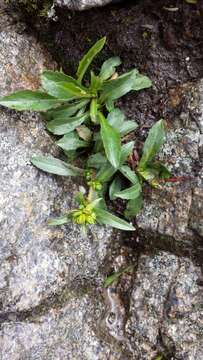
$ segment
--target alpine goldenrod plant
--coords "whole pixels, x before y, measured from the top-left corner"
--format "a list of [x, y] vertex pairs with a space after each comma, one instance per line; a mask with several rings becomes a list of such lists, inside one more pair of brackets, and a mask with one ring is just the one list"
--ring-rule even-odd
[[[127, 141], [127, 135], [135, 130], [138, 126], [134, 120], [126, 120], [124, 113], [115, 106], [116, 100], [131, 91], [137, 91], [151, 87], [151, 81], [147, 76], [140, 74], [136, 68], [120, 76], [115, 69], [122, 63], [119, 57], [113, 57], [104, 62], [98, 75], [91, 71], [88, 78], [87, 72], [94, 58], [102, 49], [106, 41], [105, 37], [95, 43], [80, 61], [75, 78], [67, 75], [62, 72], [44, 71], [41, 75], [41, 82], [42, 88], [38, 91], [25, 90], [19, 91], [0, 99], [1, 105], [20, 111], [27, 110], [42, 112], [45, 117], [46, 127], [49, 132], [55, 135], [57, 139], [56, 143], [63, 151], [63, 160], [45, 156], [32, 156], [32, 164], [42, 170], [56, 175], [81, 177], [85, 180], [87, 188], [86, 192], [78, 192], [75, 198], [77, 205], [75, 209], [68, 211], [62, 217], [48, 221], [50, 225], [61, 225], [71, 221], [79, 225], [85, 226], [96, 223], [108, 225], [123, 230], [134, 230], [133, 225], [125, 220], [114, 215], [107, 210], [106, 200], [119, 198], [126, 200], [126, 208], [124, 216], [127, 220], [136, 216], [142, 206], [142, 183], [147, 182], [153, 186], [159, 186], [159, 178], [166, 178], [171, 175], [164, 166], [155, 160], [155, 156], [164, 142], [165, 134], [165, 125], [163, 120], [159, 120], [151, 129], [144, 144], [140, 160], [134, 158], [135, 141]], [[84, 166], [78, 167], [78, 162]]]

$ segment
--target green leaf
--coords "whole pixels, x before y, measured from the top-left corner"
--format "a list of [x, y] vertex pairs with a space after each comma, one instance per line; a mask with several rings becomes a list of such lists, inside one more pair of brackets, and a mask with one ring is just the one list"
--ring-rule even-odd
[[146, 76], [141, 74], [137, 74], [137, 75], [134, 81], [133, 90], [139, 91], [140, 90], [151, 87], [152, 85], [152, 81]]
[[112, 57], [105, 61], [102, 66], [101, 69], [99, 76], [103, 81], [108, 79], [115, 73], [116, 67], [120, 65], [121, 63], [121, 59], [118, 57]]
[[77, 157], [78, 159], [78, 155], [77, 151], [73, 150], [69, 150], [69, 151], [64, 150], [64, 154], [65, 154], [68, 160], [68, 161], [73, 162]]
[[111, 126], [116, 128], [117, 129], [123, 125], [125, 119], [125, 115], [124, 114], [120, 109], [116, 108], [109, 113], [107, 118], [108, 122]]
[[75, 102], [72, 104], [64, 105], [59, 107], [54, 110], [49, 110], [46, 114], [46, 119], [49, 120], [58, 119], [56, 118], [65, 119], [73, 115], [75, 115], [76, 112], [84, 107], [88, 104], [89, 100], [85, 99], [82, 99], [82, 100]]
[[75, 132], [71, 132], [63, 136], [60, 140], [56, 142], [57, 145], [64, 150], [68, 150], [67, 151], [71, 150], [75, 150], [82, 147], [87, 147], [88, 145], [88, 143], [84, 141], [80, 140], [79, 136]]
[[163, 165], [159, 163], [153, 163], [155, 164], [151, 164], [145, 168], [139, 168], [137, 169], [139, 173], [146, 181], [150, 183], [151, 186], [155, 187], [159, 187], [159, 179], [165, 179], [170, 178], [171, 174], [169, 170]]
[[77, 202], [77, 204], [86, 206], [87, 201], [86, 200], [83, 193], [80, 191], [79, 193], [78, 191], [74, 197], [75, 202]]
[[122, 144], [121, 151], [121, 157], [120, 162], [121, 166], [124, 162], [126, 162], [130, 154], [132, 154], [134, 146], [134, 141], [132, 141], [127, 143], [123, 145]]
[[138, 127], [137, 123], [134, 121], [129, 121], [131, 120], [125, 121], [125, 116], [123, 112], [119, 109], [116, 108], [110, 112], [107, 118], [108, 121], [110, 125], [117, 129], [121, 136], [124, 136], [130, 132], [134, 130]]
[[124, 213], [124, 214], [127, 219], [131, 219], [135, 217], [140, 211], [143, 205], [143, 200], [141, 192], [140, 194], [136, 199], [132, 199], [128, 201], [126, 209]]
[[192, 4], [197, 4], [197, 1], [199, 0], [185, 0], [187, 3]]
[[101, 183], [109, 181], [116, 172], [118, 170], [116, 169], [108, 162], [106, 164], [102, 166], [97, 175], [97, 181], [98, 179]]
[[139, 164], [139, 168], [143, 169], [152, 161], [159, 150], [163, 144], [165, 139], [165, 127], [164, 120], [160, 119], [150, 130], [148, 136], [144, 144], [143, 149], [142, 156]]
[[57, 218], [51, 219], [48, 220], [48, 225], [53, 226], [62, 225], [67, 223], [71, 221], [70, 220], [68, 216], [66, 215], [62, 216]]
[[137, 70], [133, 70], [121, 76], [114, 80], [110, 80], [104, 83], [102, 87], [102, 91], [100, 101], [102, 103], [106, 101], [108, 98], [108, 101], [117, 99], [123, 96], [132, 90], [133, 90], [133, 87], [137, 72]]
[[100, 153], [95, 153], [97, 154], [90, 155], [87, 162], [87, 166], [91, 168], [93, 168], [100, 169], [102, 166], [107, 164], [107, 160], [105, 156]]
[[66, 163], [65, 162], [55, 158], [43, 156], [33, 156], [31, 160], [32, 164], [36, 166], [38, 168], [49, 173], [50, 173], [63, 176], [76, 176], [81, 175], [83, 174], [83, 170]]
[[120, 218], [114, 215], [109, 212], [99, 208], [95, 208], [94, 210], [96, 214], [97, 221], [105, 225], [109, 225], [115, 228], [122, 230], [130, 231], [134, 231], [135, 229], [131, 224]]
[[63, 135], [72, 131], [80, 125], [86, 120], [89, 118], [89, 113], [87, 112], [84, 114], [79, 116], [73, 117], [68, 118], [68, 117], [64, 119], [65, 118], [60, 119], [60, 118], [55, 119], [47, 123], [47, 129], [51, 132], [56, 135]]
[[117, 176], [112, 182], [109, 188], [109, 196], [110, 200], [114, 200], [116, 197], [115, 198], [115, 193], [120, 191], [121, 189], [122, 183], [120, 177]]
[[[159, 357], [155, 357], [157, 358], [153, 360], [162, 360], [163, 358], [163, 356], [161, 355], [157, 356]], [[193, 0], [188, 0], [190, 1], [195, 1]], [[186, 0], [186, 1], [187, 1], [187, 0]]]
[[62, 82], [60, 82], [54, 83], [54, 81], [50, 87], [49, 93], [55, 94], [54, 96], [58, 98], [62, 99], [65, 101], [80, 98], [90, 98], [93, 96], [85, 87], [84, 89], [78, 84]]
[[96, 42], [84, 56], [81, 60], [78, 67], [77, 73], [78, 81], [81, 82], [83, 78], [85, 73], [96, 55], [101, 51], [106, 41], [106, 37], [103, 37], [103, 38]]
[[95, 75], [93, 71], [91, 71], [91, 78], [90, 87], [91, 91], [95, 93], [101, 88], [102, 82], [101, 78]]
[[78, 132], [79, 137], [85, 141], [90, 142], [92, 138], [92, 134], [93, 134], [91, 130], [86, 126], [84, 125], [80, 125], [80, 126], [76, 128], [77, 134]]
[[115, 129], [110, 125], [108, 123], [102, 113], [98, 113], [101, 127], [101, 136], [103, 143], [106, 155], [109, 161], [112, 165], [114, 168], [118, 168], [120, 163], [121, 149], [121, 141], [120, 136], [116, 129]]
[[138, 124], [133, 120], [127, 120], [129, 121], [124, 121], [124, 122], [118, 129], [119, 132], [122, 137], [135, 130], [136, 128], [137, 130]]
[[4, 97], [0, 99], [0, 105], [2, 105], [12, 109], [19, 110], [45, 111], [56, 107], [59, 106], [61, 101], [43, 92], [38, 91], [22, 90], [24, 91], [19, 91], [12, 94]]
[[137, 185], [139, 184], [139, 180], [138, 177], [133, 170], [132, 170], [126, 165], [124, 165], [120, 167], [119, 170], [132, 184]]
[[150, 168], [152, 168], [155, 172], [156, 170], [157, 178], [162, 179], [166, 179], [170, 178], [172, 174], [171, 173], [168, 168], [159, 162], [154, 163], [150, 164]]
[[86, 88], [81, 86], [76, 80], [69, 76], [64, 74], [61, 72], [57, 72], [46, 70], [48, 71], [44, 71], [41, 75], [41, 80], [42, 86], [46, 91], [49, 94], [55, 97], [64, 99], [65, 100], [70, 100], [74, 98], [75, 97], [75, 93], [70, 92], [66, 86], [67, 84], [67, 86], [71, 85], [71, 90], [73, 86], [80, 89], [80, 91], [86, 92]]
[[120, 276], [125, 272], [132, 271], [134, 266], [132, 265], [131, 265], [127, 267], [122, 269], [121, 271], [113, 273], [113, 274], [109, 276], [105, 279], [103, 284], [104, 288], [106, 288], [112, 284], [114, 282], [119, 279]]
[[96, 99], [92, 99], [91, 101], [90, 108], [90, 117], [93, 123], [97, 123], [97, 101]]
[[131, 187], [121, 191], [115, 192], [114, 197], [117, 197], [128, 200], [132, 199], [136, 199], [139, 195], [140, 194], [142, 189], [140, 184], [136, 184]]
[[110, 112], [114, 110], [115, 109], [114, 106], [114, 101], [112, 100], [108, 100], [108, 98], [105, 102], [106, 110], [107, 108], [108, 112]]

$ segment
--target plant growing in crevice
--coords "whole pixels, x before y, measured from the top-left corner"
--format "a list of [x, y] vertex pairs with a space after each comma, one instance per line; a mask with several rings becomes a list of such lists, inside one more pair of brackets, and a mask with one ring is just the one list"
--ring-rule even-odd
[[115, 68], [120, 65], [121, 61], [119, 57], [113, 57], [104, 62], [98, 75], [90, 70], [90, 77], [84, 78], [90, 65], [95, 57], [103, 48], [106, 38], [102, 38], [94, 44], [80, 62], [76, 74], [76, 79], [61, 72], [44, 71], [41, 76], [42, 90], [35, 91], [25, 90], [17, 92], [0, 99], [0, 104], [16, 110], [30, 110], [42, 112], [44, 115], [48, 131], [57, 137], [56, 144], [63, 150], [64, 160], [43, 156], [34, 156], [31, 161], [35, 166], [44, 171], [61, 176], [83, 176], [88, 189], [87, 193], [79, 192], [76, 196], [77, 207], [59, 218], [49, 221], [50, 225], [61, 225], [70, 221], [83, 226], [96, 223], [108, 225], [125, 230], [134, 230], [133, 226], [125, 220], [110, 213], [107, 209], [106, 202], [107, 196], [112, 200], [119, 198], [126, 200], [127, 204], [125, 212], [125, 218], [129, 219], [134, 217], [142, 207], [142, 185], [144, 181], [158, 188], [160, 178], [166, 178], [170, 176], [168, 170], [161, 164], [155, 161], [155, 156], [164, 142], [165, 132], [165, 125], [163, 120], [159, 120], [151, 129], [143, 147], [142, 155], [140, 160], [134, 156], [135, 146], [135, 141], [128, 141], [128, 134], [135, 130], [138, 126], [134, 120], [126, 120], [122, 111], [115, 107], [116, 100], [131, 91], [138, 91], [151, 86], [151, 80], [146, 76], [141, 74], [135, 69], [119, 76]]

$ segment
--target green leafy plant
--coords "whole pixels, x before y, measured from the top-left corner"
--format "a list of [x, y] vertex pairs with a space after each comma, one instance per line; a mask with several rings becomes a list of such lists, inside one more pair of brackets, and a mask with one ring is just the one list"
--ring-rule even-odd
[[115, 281], [119, 280], [119, 279], [124, 273], [128, 272], [132, 272], [134, 267], [134, 265], [130, 265], [126, 267], [117, 272], [115, 272], [112, 274], [106, 277], [105, 281], [104, 279], [103, 287], [106, 288], [107, 288], [112, 285]]
[[159, 120], [151, 129], [143, 147], [141, 159], [134, 159], [135, 141], [127, 141], [129, 133], [135, 130], [138, 126], [134, 120], [126, 120], [125, 116], [121, 110], [115, 107], [116, 100], [131, 91], [137, 91], [151, 87], [151, 80], [146, 76], [141, 74], [135, 69], [119, 76], [115, 68], [120, 65], [121, 61], [119, 57], [113, 57], [104, 62], [98, 75], [91, 71], [88, 78], [87, 71], [95, 57], [102, 49], [106, 41], [105, 37], [95, 43], [80, 62], [76, 74], [76, 79], [61, 72], [44, 71], [41, 76], [42, 89], [37, 91], [25, 90], [19, 91], [0, 99], [0, 104], [16, 110], [30, 110], [42, 112], [45, 118], [47, 130], [57, 137], [56, 144], [63, 150], [64, 156], [63, 161], [52, 157], [36, 156], [32, 157], [32, 163], [41, 170], [54, 174], [64, 176], [82, 176], [86, 182], [88, 190], [85, 194], [81, 192], [77, 194], [76, 199], [78, 206], [61, 217], [50, 221], [50, 225], [60, 225], [72, 221], [77, 224], [84, 226], [91, 224], [98, 223], [112, 226], [119, 229], [133, 231], [134, 227], [125, 220], [110, 213], [107, 209], [106, 201], [108, 197], [112, 200], [119, 198], [127, 201], [125, 216], [128, 219], [132, 218], [138, 213], [142, 206], [142, 186], [145, 181], [158, 188], [160, 178], [166, 178], [171, 175], [164, 166], [155, 160], [155, 156], [164, 142], [165, 132], [165, 125], [163, 120]]

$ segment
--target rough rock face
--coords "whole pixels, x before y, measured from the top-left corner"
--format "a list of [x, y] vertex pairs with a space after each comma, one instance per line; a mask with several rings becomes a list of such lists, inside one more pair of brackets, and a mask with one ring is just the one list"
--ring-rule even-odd
[[[189, 113], [185, 113], [175, 120], [168, 133], [167, 142], [160, 155], [168, 164], [177, 176], [192, 176], [192, 180], [167, 185], [162, 192], [153, 190], [150, 194], [145, 194], [146, 198], [145, 207], [137, 219], [139, 234], [137, 242], [142, 234], [151, 244], [148, 252], [136, 252], [136, 243], [133, 243], [133, 249], [123, 247], [119, 250], [121, 239], [109, 229], [93, 226], [86, 237], [76, 226], [71, 225], [52, 229], [45, 224], [48, 217], [58, 215], [66, 209], [72, 207], [73, 193], [78, 189], [78, 185], [70, 179], [64, 179], [45, 174], [30, 165], [30, 157], [34, 154], [47, 153], [51, 151], [56, 157], [58, 153], [52, 140], [46, 132], [41, 117], [32, 113], [19, 113], [0, 108], [0, 304], [0, 359], [5, 360], [62, 360], [66, 359], [87, 360], [153, 360], [159, 354], [163, 354], [165, 359], [194, 360], [203, 359], [203, 336], [202, 287], [201, 269], [189, 259], [164, 251], [157, 251], [155, 246], [160, 247], [161, 242], [166, 250], [168, 246], [167, 238], [174, 240], [170, 249], [176, 254], [176, 244], [182, 244], [188, 249], [193, 248], [196, 243], [200, 252], [200, 237], [202, 233], [201, 212], [201, 181], [199, 165], [201, 149], [201, 129], [198, 115], [193, 121], [190, 116], [190, 112], [202, 105], [202, 83], [189, 89], [188, 98]], [[0, 24], [0, 67], [2, 75], [0, 82], [0, 96], [17, 89], [27, 87], [34, 88], [39, 85], [36, 81], [43, 65], [53, 67], [49, 58], [33, 37], [15, 31], [14, 26], [5, 15]], [[110, 269], [117, 271], [126, 266], [134, 264], [134, 268], [124, 273], [119, 280], [106, 290], [101, 287], [104, 276]], [[113, 260], [114, 254], [121, 254]]]
[[55, 0], [54, 4], [58, 6], [61, 6], [66, 7], [71, 10], [85, 10], [89, 8], [101, 6], [103, 6], [111, 2], [113, 0]]
[[137, 216], [137, 224], [143, 235], [149, 236], [156, 238], [161, 236], [163, 245], [166, 240], [171, 242], [171, 248], [191, 251], [193, 250], [202, 251], [202, 242], [201, 238], [203, 235], [201, 209], [203, 205], [203, 182], [202, 159], [202, 132], [201, 128], [203, 109], [199, 100], [203, 92], [203, 82], [201, 81], [196, 85], [188, 88], [184, 95], [188, 102], [187, 107], [187, 112], [182, 113], [172, 124], [167, 133], [167, 139], [159, 156], [162, 161], [171, 169], [173, 176], [172, 182], [165, 183], [162, 190], [152, 190], [150, 194], [146, 194], [145, 205], [142, 212]]
[[126, 330], [127, 336], [130, 340], [131, 348], [138, 352], [138, 358], [147, 360], [154, 359], [157, 353], [163, 353], [167, 356], [175, 356], [176, 359], [182, 359], [186, 360], [203, 358], [203, 341], [202, 337], [203, 327], [202, 294], [202, 289], [197, 282], [201, 275], [200, 268], [194, 266], [192, 262], [185, 258], [179, 258], [171, 254], [165, 252], [161, 252], [154, 255], [142, 255], [139, 259], [130, 302], [129, 318], [126, 324]]
[[10, 18], [6, 13], [4, 9], [2, 9], [0, 25], [0, 68], [1, 76], [0, 97], [11, 92], [25, 88], [34, 89], [39, 87], [39, 75], [44, 68], [54, 68], [55, 66], [54, 62], [51, 62], [50, 58], [47, 53], [37, 42], [33, 37], [23, 33], [24, 25], [20, 23], [16, 26], [20, 29], [17, 33], [15, 26]]

